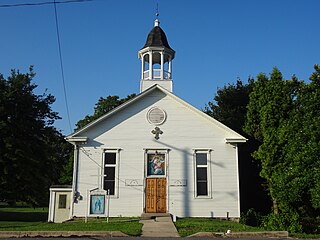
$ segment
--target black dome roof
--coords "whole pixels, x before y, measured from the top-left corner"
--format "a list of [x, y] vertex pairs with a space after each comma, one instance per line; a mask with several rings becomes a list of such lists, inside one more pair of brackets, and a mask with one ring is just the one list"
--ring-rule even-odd
[[173, 50], [169, 45], [167, 38], [164, 32], [159, 26], [155, 26], [150, 32], [148, 35], [147, 40], [143, 48], [150, 47], [165, 47], [171, 50]]

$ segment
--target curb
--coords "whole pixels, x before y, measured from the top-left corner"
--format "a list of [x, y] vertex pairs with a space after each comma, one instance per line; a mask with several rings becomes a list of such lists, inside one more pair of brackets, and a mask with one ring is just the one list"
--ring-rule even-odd
[[0, 231], [0, 238], [12, 238], [33, 237], [127, 237], [129, 236], [119, 231]]
[[[128, 235], [123, 233], [119, 231], [0, 231], [0, 238], [12, 238], [35, 237], [102, 237], [106, 238], [115, 237], [128, 237]], [[228, 233], [218, 232], [199, 232], [193, 235], [187, 236], [187, 238], [198, 237], [203, 237], [216, 238], [220, 237], [229, 238], [288, 238], [289, 236], [288, 231], [270, 231], [266, 232], [232, 232]]]
[[218, 232], [199, 232], [189, 236], [187, 236], [188, 238], [193, 237], [206, 237], [215, 238], [219, 237], [232, 238], [288, 238], [289, 236], [288, 232], [286, 231], [266, 231], [264, 232], [232, 232], [228, 233]]

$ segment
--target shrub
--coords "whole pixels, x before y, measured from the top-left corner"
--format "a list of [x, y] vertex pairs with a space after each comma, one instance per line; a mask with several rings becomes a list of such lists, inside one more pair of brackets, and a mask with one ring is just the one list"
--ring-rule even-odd
[[262, 219], [262, 227], [263, 227], [268, 230], [275, 231], [287, 231], [291, 233], [301, 233], [302, 231], [302, 226], [300, 223], [300, 219], [298, 214], [294, 212], [293, 212], [285, 214], [283, 213], [276, 215], [272, 213]]
[[310, 218], [310, 217], [308, 218], [303, 218], [301, 222], [303, 231], [304, 233], [313, 234], [319, 234], [320, 232], [320, 217], [314, 218]]
[[262, 217], [260, 213], [255, 211], [253, 208], [251, 208], [245, 213], [241, 213], [240, 219], [240, 223], [251, 226], [255, 227], [260, 226], [261, 226], [262, 221]]

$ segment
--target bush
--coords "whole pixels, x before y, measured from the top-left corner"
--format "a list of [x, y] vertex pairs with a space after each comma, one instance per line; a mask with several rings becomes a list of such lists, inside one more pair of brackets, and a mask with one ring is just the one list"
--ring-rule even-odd
[[304, 233], [313, 234], [320, 234], [320, 217], [314, 218], [310, 218], [311, 217], [307, 218], [303, 218], [301, 222], [303, 231]]
[[255, 211], [253, 208], [251, 208], [245, 213], [241, 213], [240, 219], [240, 223], [251, 226], [256, 227], [261, 226], [262, 221], [262, 217], [260, 213]]
[[272, 213], [262, 219], [262, 227], [263, 227], [268, 230], [275, 231], [287, 231], [291, 233], [301, 233], [302, 231], [302, 226], [300, 223], [300, 219], [298, 214], [293, 212], [286, 214], [282, 213], [278, 215], [277, 216]]

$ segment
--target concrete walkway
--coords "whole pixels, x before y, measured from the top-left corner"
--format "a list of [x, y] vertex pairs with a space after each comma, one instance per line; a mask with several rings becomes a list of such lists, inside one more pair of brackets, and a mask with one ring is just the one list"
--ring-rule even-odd
[[104, 238], [119, 237], [127, 237], [129, 236], [119, 231], [0, 231], [0, 239], [17, 238], [37, 238], [35, 237], [43, 238], [64, 237], [62, 238], [75, 237], [100, 237]]
[[141, 220], [140, 219], [140, 223], [143, 223], [142, 232], [142, 237], [179, 237], [179, 235], [174, 225], [170, 216], [162, 216], [160, 217], [156, 217], [155, 219]]

